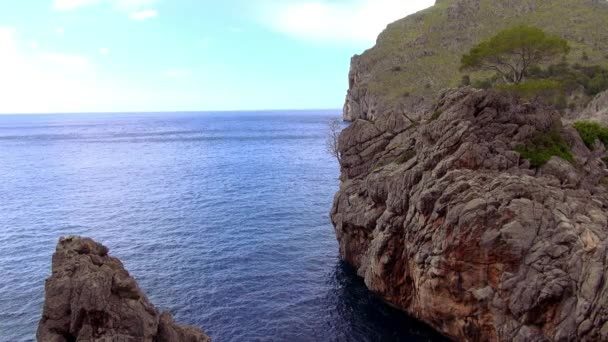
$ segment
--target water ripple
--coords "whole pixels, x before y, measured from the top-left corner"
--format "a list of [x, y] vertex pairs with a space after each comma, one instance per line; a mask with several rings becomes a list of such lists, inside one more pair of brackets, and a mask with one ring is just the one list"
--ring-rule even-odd
[[337, 259], [338, 247], [327, 215], [338, 183], [338, 165], [325, 153], [323, 136], [328, 118], [340, 115], [335, 112], [260, 113], [155, 114], [0, 117], [0, 275], [0, 341], [33, 341], [42, 306], [44, 281], [50, 272], [50, 259], [59, 236], [73, 234], [90, 236], [106, 244], [124, 263], [156, 305], [173, 313], [178, 321], [203, 327], [218, 341], [433, 341], [442, 339], [419, 323], [383, 304], [369, 293], [355, 273]]

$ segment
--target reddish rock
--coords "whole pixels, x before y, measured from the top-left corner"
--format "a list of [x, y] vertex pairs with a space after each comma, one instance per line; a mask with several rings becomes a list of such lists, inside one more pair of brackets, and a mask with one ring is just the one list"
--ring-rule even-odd
[[[381, 113], [372, 119], [359, 119], [343, 131], [339, 147], [342, 154], [342, 185], [336, 196], [331, 214], [343, 259], [354, 266], [369, 288], [390, 303], [428, 323], [447, 336], [460, 341], [608, 341], [608, 194], [605, 183], [604, 148], [589, 151], [575, 131], [562, 125], [559, 113], [536, 104], [522, 103], [500, 94], [467, 88], [449, 91], [441, 96], [436, 109], [439, 117], [420, 121], [396, 120], [393, 113]], [[538, 135], [556, 129], [571, 147], [575, 161], [569, 162], [555, 157], [539, 169], [535, 169], [513, 149]]]

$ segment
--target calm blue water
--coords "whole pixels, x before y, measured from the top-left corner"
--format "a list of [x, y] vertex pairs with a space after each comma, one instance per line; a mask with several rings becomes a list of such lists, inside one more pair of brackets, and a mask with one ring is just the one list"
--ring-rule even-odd
[[179, 322], [201, 326], [217, 341], [426, 341], [441, 340], [423, 326], [381, 303], [368, 292], [352, 271], [338, 260], [338, 248], [328, 214], [338, 183], [338, 165], [324, 150], [324, 133], [328, 119], [340, 115], [335, 111], [300, 112], [210, 113], [17, 116], [0, 116], [0, 341], [32, 341], [41, 311], [44, 279], [50, 274], [50, 259], [59, 236], [74, 234], [92, 237], [110, 247], [111, 253], [121, 259], [157, 307], [171, 311]]

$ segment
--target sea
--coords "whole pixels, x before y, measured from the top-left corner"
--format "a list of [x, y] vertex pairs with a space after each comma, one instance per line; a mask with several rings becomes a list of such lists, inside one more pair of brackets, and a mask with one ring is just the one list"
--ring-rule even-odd
[[109, 247], [111, 255], [119, 257], [157, 308], [171, 312], [179, 323], [202, 327], [216, 341], [439, 341], [445, 340], [426, 326], [386, 304], [369, 292], [354, 270], [339, 260], [337, 241], [328, 215], [339, 184], [339, 165], [325, 148], [329, 120], [341, 117], [338, 110], [311, 111], [284, 111], [25, 115], [0, 115], [0, 341], [34, 341], [43, 303], [45, 279], [50, 275], [52, 254], [60, 236], [77, 235], [91, 237]]

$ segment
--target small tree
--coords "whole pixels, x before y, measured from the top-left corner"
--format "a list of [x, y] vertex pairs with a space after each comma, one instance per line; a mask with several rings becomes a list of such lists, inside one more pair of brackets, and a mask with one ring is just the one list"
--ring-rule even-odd
[[565, 56], [570, 50], [567, 41], [559, 37], [547, 34], [540, 29], [527, 26], [517, 26], [501, 32], [489, 40], [481, 43], [471, 49], [469, 53], [464, 55], [461, 60], [461, 70], [494, 71], [508, 83], [519, 83], [525, 79], [530, 69], [540, 64], [549, 62], [560, 56]]
[[341, 155], [339, 149], [339, 136], [342, 129], [342, 122], [336, 118], [332, 118], [328, 123], [328, 130], [326, 140], [326, 148], [328, 153], [335, 157], [341, 165]]

